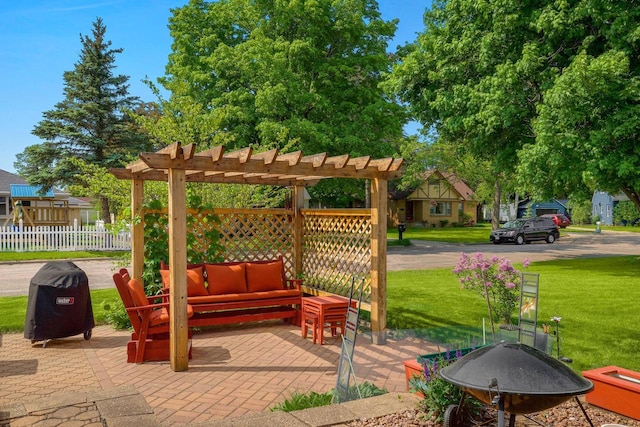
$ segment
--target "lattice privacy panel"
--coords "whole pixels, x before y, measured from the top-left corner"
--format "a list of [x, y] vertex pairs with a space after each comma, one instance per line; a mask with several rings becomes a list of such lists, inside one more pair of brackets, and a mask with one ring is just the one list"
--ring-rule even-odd
[[[283, 255], [287, 277], [296, 278], [293, 249], [294, 241], [293, 212], [285, 209], [225, 209], [219, 208], [212, 211], [203, 210], [199, 211], [189, 210], [187, 221], [189, 262], [267, 260]], [[302, 272], [305, 278], [305, 286], [348, 297], [353, 277], [358, 282], [364, 278], [363, 302], [370, 303], [371, 273], [371, 216], [369, 210], [303, 210]], [[155, 210], [153, 215], [145, 215], [145, 221], [153, 222], [156, 233], [168, 235], [166, 210], [161, 213]], [[212, 249], [209, 236], [214, 231], [218, 234], [217, 245]]]
[[215, 213], [219, 219], [220, 243], [224, 250], [225, 261], [271, 260], [280, 255], [283, 256], [287, 277], [295, 278], [295, 269], [293, 257], [293, 240], [294, 236], [292, 211], [281, 209], [215, 209]]
[[303, 210], [303, 270], [306, 286], [348, 297], [353, 277], [358, 280], [365, 279], [363, 301], [370, 302], [371, 275], [371, 220], [370, 211], [366, 210], [324, 211]]

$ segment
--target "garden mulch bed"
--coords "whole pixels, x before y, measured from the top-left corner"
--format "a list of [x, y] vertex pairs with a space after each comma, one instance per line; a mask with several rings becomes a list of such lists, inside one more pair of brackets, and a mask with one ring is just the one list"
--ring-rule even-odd
[[[515, 427], [551, 426], [556, 427], [579, 427], [583, 426], [590, 427], [581, 410], [574, 400], [570, 400], [558, 406], [538, 413], [522, 416], [517, 416]], [[346, 425], [350, 427], [441, 427], [442, 423], [436, 422], [432, 419], [426, 419], [426, 413], [416, 409], [377, 418], [357, 420]], [[615, 413], [604, 410], [587, 404], [581, 401], [594, 426], [601, 426], [605, 424], [611, 424], [632, 427], [640, 427], [640, 421], [630, 419]], [[489, 408], [484, 418], [469, 426], [497, 426], [497, 411]], [[505, 421], [508, 426], [508, 417]]]

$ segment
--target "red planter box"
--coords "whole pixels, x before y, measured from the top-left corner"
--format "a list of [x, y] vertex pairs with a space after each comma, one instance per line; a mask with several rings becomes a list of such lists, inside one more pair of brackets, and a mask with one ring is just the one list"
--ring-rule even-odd
[[582, 372], [583, 376], [593, 382], [595, 389], [586, 395], [586, 401], [590, 404], [606, 409], [640, 421], [640, 373], [615, 366], [609, 366]]
[[421, 375], [423, 372], [423, 368], [422, 364], [417, 362], [415, 358], [410, 360], [403, 361], [405, 369], [405, 374], [407, 390], [408, 392], [410, 388], [409, 385], [409, 380], [415, 375]]

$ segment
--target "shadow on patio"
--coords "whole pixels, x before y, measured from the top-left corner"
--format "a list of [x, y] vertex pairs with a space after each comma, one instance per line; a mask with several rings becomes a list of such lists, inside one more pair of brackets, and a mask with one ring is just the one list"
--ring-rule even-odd
[[[279, 322], [264, 322], [259, 324], [234, 325], [197, 331], [193, 338], [193, 355], [187, 371], [173, 373], [168, 362], [126, 363], [126, 331], [116, 331], [108, 326], [95, 327], [91, 341], [86, 341], [80, 336], [52, 341], [46, 348], [31, 344], [19, 334], [5, 335], [1, 361], [18, 360], [37, 360], [37, 368], [34, 373], [33, 363], [24, 364], [25, 370], [0, 377], [0, 404], [89, 390], [106, 390], [124, 386], [134, 386], [146, 400], [162, 425], [176, 425], [203, 422], [261, 412], [283, 401], [295, 392], [324, 392], [335, 388], [341, 345], [340, 337], [328, 337], [322, 347], [312, 343], [311, 338], [301, 339], [299, 327]], [[358, 382], [370, 382], [391, 392], [406, 392], [403, 361], [434, 350], [424, 342], [410, 337], [388, 340], [386, 345], [374, 345], [364, 333], [357, 338], [354, 359], [355, 372]], [[13, 364], [16, 370], [21, 364]]]

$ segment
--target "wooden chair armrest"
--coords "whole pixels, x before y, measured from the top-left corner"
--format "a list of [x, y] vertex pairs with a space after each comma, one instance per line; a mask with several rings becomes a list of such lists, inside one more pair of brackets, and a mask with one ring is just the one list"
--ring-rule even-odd
[[300, 291], [301, 291], [301, 287], [303, 282], [303, 279], [286, 279], [288, 289], [296, 289]]
[[151, 302], [156, 299], [162, 299], [163, 302], [169, 302], [170, 295], [169, 294], [169, 288], [162, 288], [159, 294], [157, 294], [153, 296], [149, 296], [147, 297], [150, 302]]
[[165, 307], [169, 307], [170, 303], [168, 302], [162, 302], [164, 303], [148, 304], [150, 305], [141, 306], [125, 307], [126, 311], [138, 311], [143, 310], [141, 311], [147, 310], [151, 310], [157, 308]]

